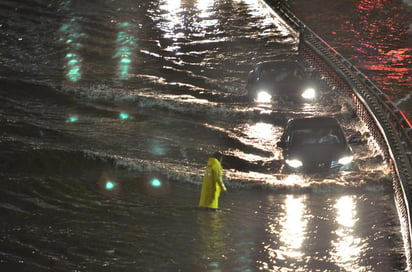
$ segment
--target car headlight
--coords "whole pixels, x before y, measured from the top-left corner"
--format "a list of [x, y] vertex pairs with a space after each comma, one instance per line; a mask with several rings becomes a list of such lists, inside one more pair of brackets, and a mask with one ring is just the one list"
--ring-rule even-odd
[[315, 98], [316, 94], [316, 90], [313, 88], [308, 88], [306, 89], [305, 89], [301, 96], [305, 99], [311, 99]]
[[285, 160], [286, 164], [287, 164], [291, 167], [294, 168], [298, 168], [302, 166], [303, 165], [301, 161], [296, 159], [290, 159], [292, 160], [287, 159]]
[[350, 163], [351, 161], [352, 163], [353, 157], [354, 156], [349, 155], [351, 156], [345, 156], [339, 159], [338, 162], [340, 164], [345, 165]]
[[268, 91], [262, 90], [258, 92], [257, 97], [257, 102], [264, 103], [266, 103], [271, 102], [272, 98], [272, 96], [267, 92]]

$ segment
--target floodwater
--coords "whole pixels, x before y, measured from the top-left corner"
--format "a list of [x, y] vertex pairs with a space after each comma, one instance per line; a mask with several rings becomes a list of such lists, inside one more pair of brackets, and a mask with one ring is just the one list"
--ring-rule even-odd
[[[343, 98], [331, 91], [320, 101], [310, 104], [249, 104], [245, 98], [246, 75], [256, 62], [280, 56], [286, 57], [296, 54], [297, 40], [275, 15], [271, 15], [259, 1], [185, 1], [42, 1], [38, 0], [4, 1], [0, 1], [0, 209], [2, 216], [0, 227], [0, 267], [2, 271], [401, 271], [407, 270], [399, 221], [393, 198], [389, 172], [373, 142], [367, 140], [367, 132]], [[353, 146], [356, 167], [348, 171], [327, 175], [287, 175], [281, 173], [280, 150], [275, 147], [288, 118], [311, 115], [333, 115], [340, 121], [347, 135], [359, 132], [366, 136], [362, 142]], [[221, 196], [219, 212], [209, 212], [197, 209], [203, 172], [208, 156], [216, 150], [225, 152], [223, 164], [228, 192]]]
[[404, 113], [411, 122], [412, 116], [412, 0], [363, 0], [359, 1], [345, 0], [332, 3], [326, 0], [305, 1], [296, 0], [291, 3], [293, 12], [306, 24], [349, 60], [379, 87]]

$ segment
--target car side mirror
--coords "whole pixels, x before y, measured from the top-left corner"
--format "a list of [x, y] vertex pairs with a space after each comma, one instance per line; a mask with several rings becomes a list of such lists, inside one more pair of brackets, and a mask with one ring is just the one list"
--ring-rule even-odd
[[286, 146], [285, 142], [282, 141], [278, 141], [280, 142], [277, 142], [277, 147], [281, 148], [285, 148]]

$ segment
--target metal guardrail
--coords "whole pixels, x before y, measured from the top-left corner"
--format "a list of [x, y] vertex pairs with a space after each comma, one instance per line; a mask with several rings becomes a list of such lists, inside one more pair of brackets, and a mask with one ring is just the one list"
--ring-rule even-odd
[[390, 168], [393, 180], [394, 193], [401, 225], [404, 242], [408, 268], [412, 269], [412, 141], [412, 125], [403, 114], [387, 96], [369, 79], [365, 75], [294, 15], [288, 8], [287, 1], [267, 0], [262, 0], [271, 8], [296, 31], [300, 34], [299, 52], [325, 77], [329, 85], [341, 90], [351, 98], [359, 118], [364, 122], [370, 131], [372, 136], [378, 144], [384, 159]]

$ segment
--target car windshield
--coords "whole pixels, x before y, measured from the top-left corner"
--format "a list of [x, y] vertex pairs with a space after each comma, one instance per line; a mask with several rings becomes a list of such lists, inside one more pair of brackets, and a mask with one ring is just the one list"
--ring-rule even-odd
[[330, 127], [332, 128], [323, 128], [319, 129], [319, 128], [313, 129], [315, 128], [307, 129], [309, 128], [301, 129], [297, 129], [292, 131], [290, 141], [291, 145], [300, 145], [323, 144], [339, 144], [344, 142], [343, 136], [340, 132], [338, 128]]
[[304, 77], [302, 73], [299, 69], [295, 68], [293, 69], [285, 67], [267, 67], [261, 71], [260, 77], [264, 80], [268, 80], [278, 82], [294, 80], [303, 80]]

